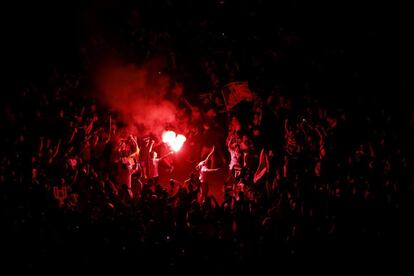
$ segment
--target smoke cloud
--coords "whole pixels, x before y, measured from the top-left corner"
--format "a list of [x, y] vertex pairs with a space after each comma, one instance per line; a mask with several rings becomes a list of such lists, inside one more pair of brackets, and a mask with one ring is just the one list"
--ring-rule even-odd
[[132, 65], [108, 64], [101, 66], [94, 78], [98, 94], [98, 98], [105, 104], [122, 116], [122, 120], [127, 123], [129, 127], [135, 126], [140, 132], [147, 133], [151, 132], [159, 136], [168, 124], [175, 124], [177, 109], [172, 98], [170, 91], [172, 81], [170, 77], [157, 70], [161, 66], [156, 62], [152, 62], [142, 66]]

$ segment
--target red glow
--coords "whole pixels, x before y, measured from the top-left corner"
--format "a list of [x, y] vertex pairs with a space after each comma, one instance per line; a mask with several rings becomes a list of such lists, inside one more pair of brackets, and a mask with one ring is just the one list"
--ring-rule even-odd
[[186, 140], [186, 138], [184, 135], [180, 134], [177, 135], [174, 131], [164, 131], [162, 135], [162, 141], [168, 145], [173, 151], [178, 152], [181, 148]]

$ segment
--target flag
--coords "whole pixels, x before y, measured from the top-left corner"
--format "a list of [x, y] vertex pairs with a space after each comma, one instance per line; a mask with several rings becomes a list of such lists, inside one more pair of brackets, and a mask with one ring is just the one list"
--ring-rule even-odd
[[253, 182], [256, 183], [268, 172], [269, 168], [269, 164], [268, 157], [264, 150], [265, 149], [262, 149], [260, 154], [260, 158], [259, 165], [254, 175], [254, 177]]
[[249, 89], [247, 80], [243, 82], [232, 82], [223, 87], [222, 92], [223, 96], [227, 109], [231, 109], [232, 108], [237, 104], [242, 101], [253, 101], [254, 96], [253, 92]]

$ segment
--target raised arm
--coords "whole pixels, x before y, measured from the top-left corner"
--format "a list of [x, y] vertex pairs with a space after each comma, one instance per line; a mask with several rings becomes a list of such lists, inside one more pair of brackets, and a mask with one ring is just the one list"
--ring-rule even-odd
[[78, 170], [76, 168], [74, 175], [72, 179], [72, 183], [71, 181], [72, 185], [76, 182], [78, 174]]
[[94, 116], [91, 121], [89, 125], [85, 128], [85, 132], [87, 135], [92, 131], [93, 127], [95, 121], [97, 121], [97, 117], [95, 116]]
[[43, 147], [43, 142], [44, 138], [42, 137], [40, 137], [40, 143], [38, 151], [40, 157], [41, 153], [42, 155]]
[[213, 196], [215, 195], [211, 195], [210, 197], [211, 199], [214, 203], [214, 208], [216, 208], [220, 206], [217, 201], [215, 197]]
[[50, 163], [52, 163], [53, 160], [57, 155], [58, 154], [61, 142], [61, 139], [59, 139], [58, 145], [56, 147], [54, 154], [50, 157], [49, 162]]
[[170, 152], [166, 154], [159, 158], [157, 159], [161, 160], [173, 154], [175, 152], [171, 151]]
[[316, 131], [318, 135], [320, 140], [319, 143], [322, 144], [324, 143], [324, 139], [323, 135], [317, 126], [316, 128], [315, 126], [315, 131]]
[[155, 141], [153, 140], [152, 139], [150, 145], [149, 149], [149, 153], [151, 153], [152, 152]]
[[75, 127], [68, 142], [69, 144], [73, 142], [75, 135], [76, 134], [78, 130], [77, 131], [77, 127]]
[[213, 153], [215, 149], [215, 147], [214, 145], [212, 149], [204, 161], [207, 162]]
[[232, 149], [233, 148], [232, 144], [233, 144], [234, 137], [232, 136], [229, 140], [228, 144], [227, 145], [229, 149]]
[[289, 132], [288, 125], [288, 119], [285, 119], [284, 128], [285, 126], [285, 132]]
[[205, 172], [214, 172], [220, 170], [220, 168], [216, 168], [212, 169], [204, 169]]
[[109, 127], [108, 136], [105, 142], [106, 143], [108, 143], [111, 139], [112, 126], [112, 122], [111, 113], [109, 116]]
[[130, 137], [133, 142], [135, 146], [135, 150], [134, 153], [130, 154], [129, 157], [132, 157], [136, 155], [139, 155], [140, 151], [137, 141], [131, 134]]
[[214, 145], [211, 151], [208, 155], [204, 160], [200, 161], [196, 167], [196, 169], [200, 169], [202, 165], [206, 163], [213, 153], [215, 149], [215, 147]]
[[183, 98], [184, 102], [189, 109], [192, 110], [195, 108], [189, 103], [187, 99]]

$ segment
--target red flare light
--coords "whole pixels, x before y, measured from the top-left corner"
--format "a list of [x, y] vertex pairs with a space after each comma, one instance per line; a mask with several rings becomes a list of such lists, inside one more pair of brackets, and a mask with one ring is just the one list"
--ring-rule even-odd
[[180, 134], [177, 135], [175, 132], [170, 130], [171, 131], [164, 131], [162, 135], [162, 141], [168, 145], [173, 151], [178, 152], [181, 148], [186, 140], [186, 138], [184, 135]]

